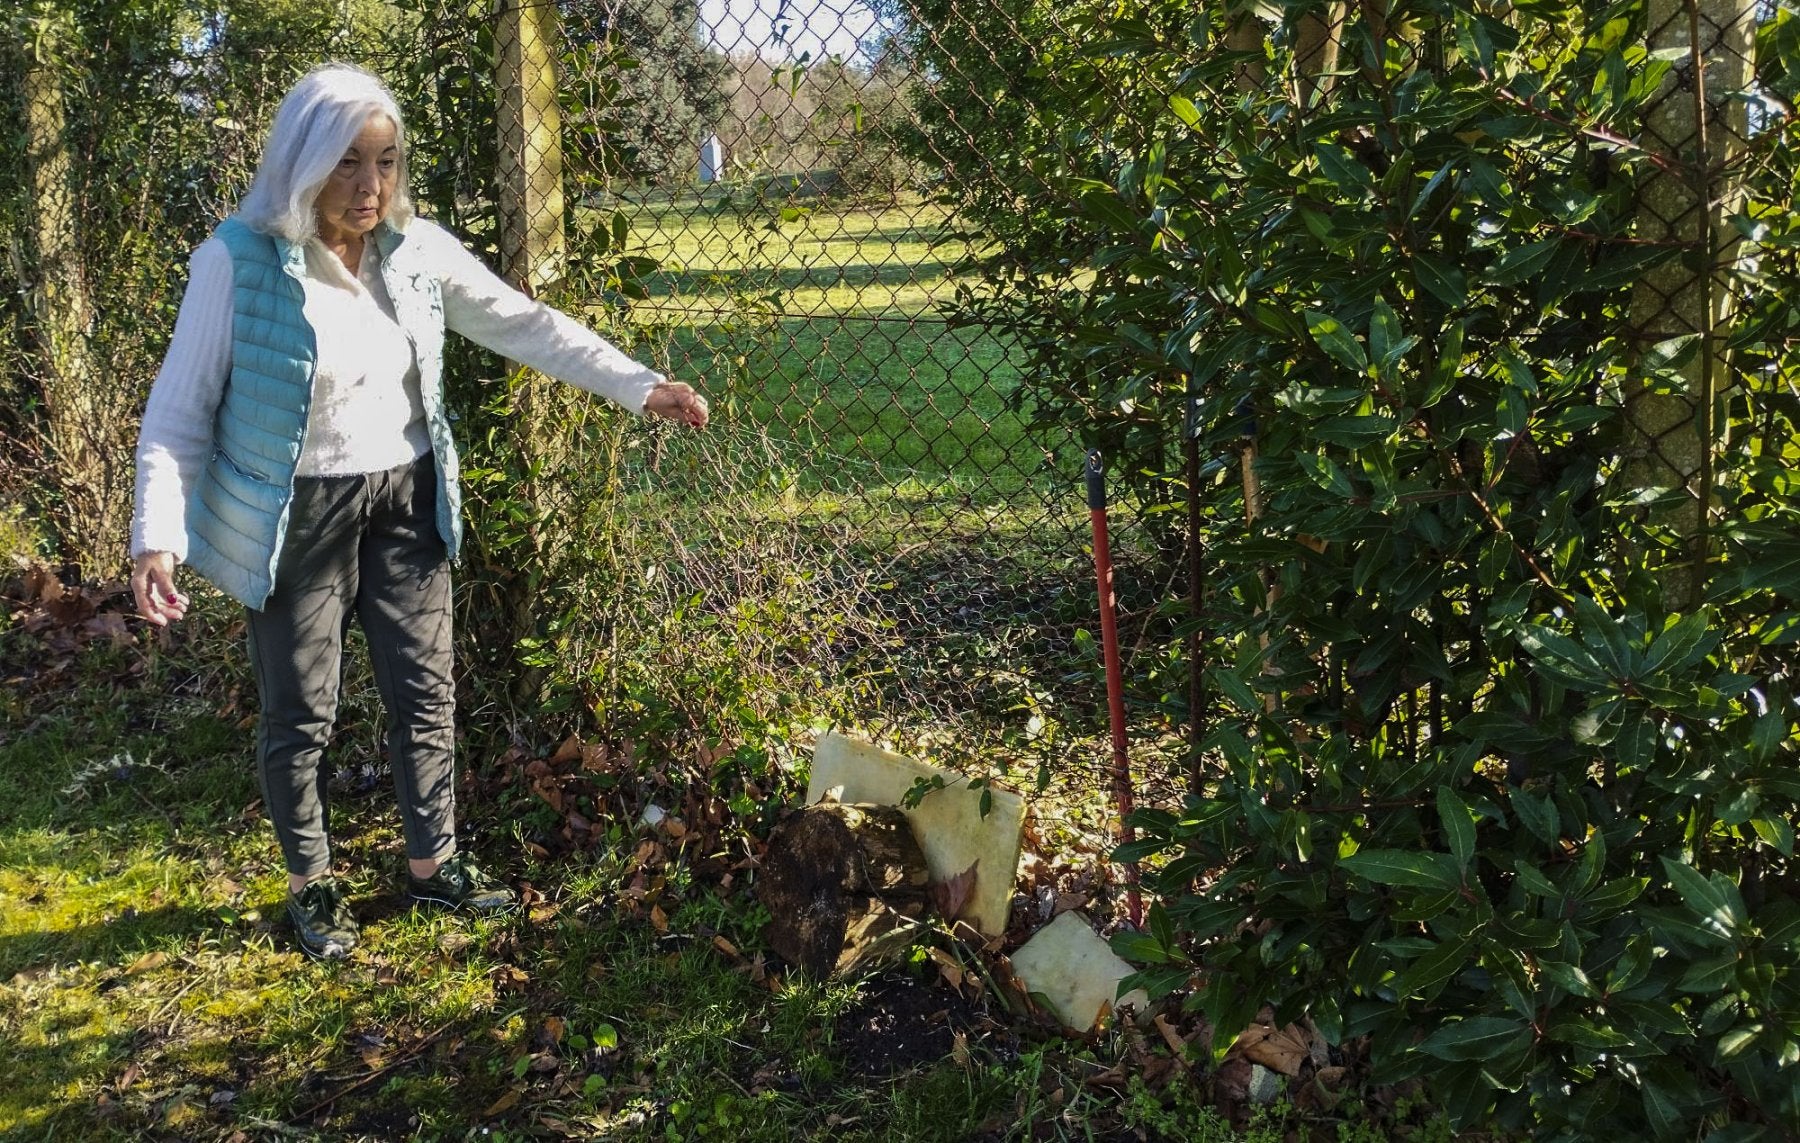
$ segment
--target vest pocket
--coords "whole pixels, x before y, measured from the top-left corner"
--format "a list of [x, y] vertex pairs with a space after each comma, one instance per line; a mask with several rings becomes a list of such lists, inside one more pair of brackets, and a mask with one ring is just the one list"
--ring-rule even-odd
[[215, 453], [215, 459], [236, 472], [239, 476], [262, 483], [271, 483], [271, 478], [267, 475], [239, 462], [229, 454], [218, 449]]

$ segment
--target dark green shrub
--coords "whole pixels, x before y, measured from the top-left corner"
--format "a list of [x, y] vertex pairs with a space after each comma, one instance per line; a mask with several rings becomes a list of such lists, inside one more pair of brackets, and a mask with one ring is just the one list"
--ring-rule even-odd
[[[1791, 227], [1797, 132], [1785, 107], [1742, 108], [1792, 84], [1796, 20], [1784, 8], [1762, 24], [1753, 82], [1729, 53], [1749, 48], [1750, 6], [1706, 5], [1712, 162], [1694, 140], [1660, 153], [1675, 99], [1694, 100], [1691, 54], [1667, 42], [1687, 10], [1543, 3], [1502, 10], [1444, 1], [1362, 7], [1338, 29], [1335, 66], [1314, 50], [1327, 5], [1208, 8], [1148, 0], [1130, 6], [1024, 5], [1036, 27], [1030, 123], [976, 134], [1000, 171], [1027, 172], [1015, 213], [977, 192], [959, 203], [1003, 239], [963, 316], [1012, 331], [1034, 349], [1029, 400], [1043, 422], [1075, 426], [1152, 507], [1198, 497], [1208, 598], [1202, 615], [1205, 710], [1164, 695], [1171, 716], [1205, 721], [1212, 782], [1181, 811], [1141, 810], [1126, 857], [1150, 860], [1150, 930], [1117, 940], [1157, 990], [1187, 989], [1226, 1045], [1266, 1002], [1285, 1020], [1307, 1014], [1334, 1040], [1367, 1036], [1383, 1079], [1423, 1076], [1459, 1124], [1491, 1117], [1548, 1135], [1753, 1136], [1800, 1128], [1800, 911], [1794, 878], [1797, 568]], [[1190, 491], [1176, 461], [1189, 423], [1214, 474]], [[921, 38], [952, 75], [958, 41]], [[1708, 204], [1666, 214], [1698, 182]], [[1677, 411], [1648, 434], [1647, 408]], [[1687, 301], [1709, 290], [1710, 322]]]

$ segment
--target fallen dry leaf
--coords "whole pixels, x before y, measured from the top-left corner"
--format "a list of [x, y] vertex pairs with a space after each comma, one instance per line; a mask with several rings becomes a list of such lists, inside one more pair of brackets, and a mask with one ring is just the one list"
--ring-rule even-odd
[[932, 883], [930, 889], [934, 904], [945, 919], [954, 919], [962, 912], [974, 887], [978, 860], [965, 870], [942, 881]]
[[570, 734], [560, 745], [547, 761], [552, 766], [560, 766], [582, 758], [583, 744], [578, 735]]
[[589, 743], [581, 746], [581, 768], [590, 772], [606, 772], [612, 768], [610, 763], [609, 754], [605, 746], [597, 743]]
[[126, 975], [135, 975], [161, 967], [169, 961], [167, 955], [160, 951], [154, 951], [141, 956], [129, 966], [125, 970]]
[[482, 1114], [483, 1118], [490, 1118], [501, 1114], [509, 1110], [518, 1104], [521, 1098], [521, 1093], [517, 1088], [509, 1090], [496, 1099]]
[[952, 955], [940, 948], [933, 947], [929, 951], [932, 960], [937, 963], [941, 975], [947, 984], [954, 990], [960, 991], [965, 975], [963, 967]]
[[1260, 1024], [1255, 1024], [1246, 1029], [1234, 1046], [1234, 1050], [1239, 1051], [1248, 1059], [1289, 1077], [1297, 1077], [1301, 1064], [1308, 1056], [1307, 1036], [1297, 1024], [1291, 1024], [1279, 1030]]
[[1183, 1053], [1188, 1044], [1174, 1028], [1166, 1016], [1159, 1014], [1153, 1020], [1154, 1025], [1172, 1051], [1176, 1053], [1179, 1058]]
[[489, 974], [497, 989], [503, 990], [521, 987], [529, 981], [529, 975], [515, 966], [508, 964], [503, 964], [495, 967]]

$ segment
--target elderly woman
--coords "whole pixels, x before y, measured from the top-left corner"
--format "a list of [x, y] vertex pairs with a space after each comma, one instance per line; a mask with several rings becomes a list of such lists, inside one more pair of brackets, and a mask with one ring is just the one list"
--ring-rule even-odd
[[509, 288], [444, 229], [415, 216], [407, 193], [405, 127], [393, 96], [374, 75], [333, 64], [301, 79], [280, 106], [252, 187], [237, 209], [192, 255], [188, 284], [165, 361], [149, 398], [138, 449], [133, 586], [141, 615], [159, 626], [184, 617], [189, 601], [175, 586], [174, 567], [183, 562], [247, 608], [248, 648], [262, 704], [255, 751], [265, 804], [289, 873], [288, 909], [303, 948], [314, 957], [342, 957], [355, 945], [359, 929], [331, 872], [323, 753], [335, 718], [344, 634], [353, 615], [361, 623], [388, 717], [388, 742], [408, 858], [407, 892], [418, 902], [480, 910], [505, 909], [512, 896], [457, 849], [455, 833], [450, 572], [461, 538], [458, 460], [443, 396], [442, 349], [446, 327], [504, 356], [644, 413], [702, 428], [708, 403], [688, 385], [666, 380], [568, 317]]

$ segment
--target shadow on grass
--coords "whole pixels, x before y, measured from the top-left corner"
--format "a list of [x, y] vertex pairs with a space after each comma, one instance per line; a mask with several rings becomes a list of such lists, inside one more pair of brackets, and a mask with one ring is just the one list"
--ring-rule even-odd
[[[773, 286], [788, 292], [808, 288], [827, 289], [842, 287], [861, 289], [877, 286], [903, 287], [940, 282], [954, 270], [951, 263], [937, 260], [912, 264], [821, 261], [811, 266], [782, 268], [662, 270], [646, 276], [645, 283], [650, 298], [704, 295], [710, 292], [734, 292], [747, 288], [761, 292]], [[839, 313], [841, 306], [821, 304], [818, 313]]]

